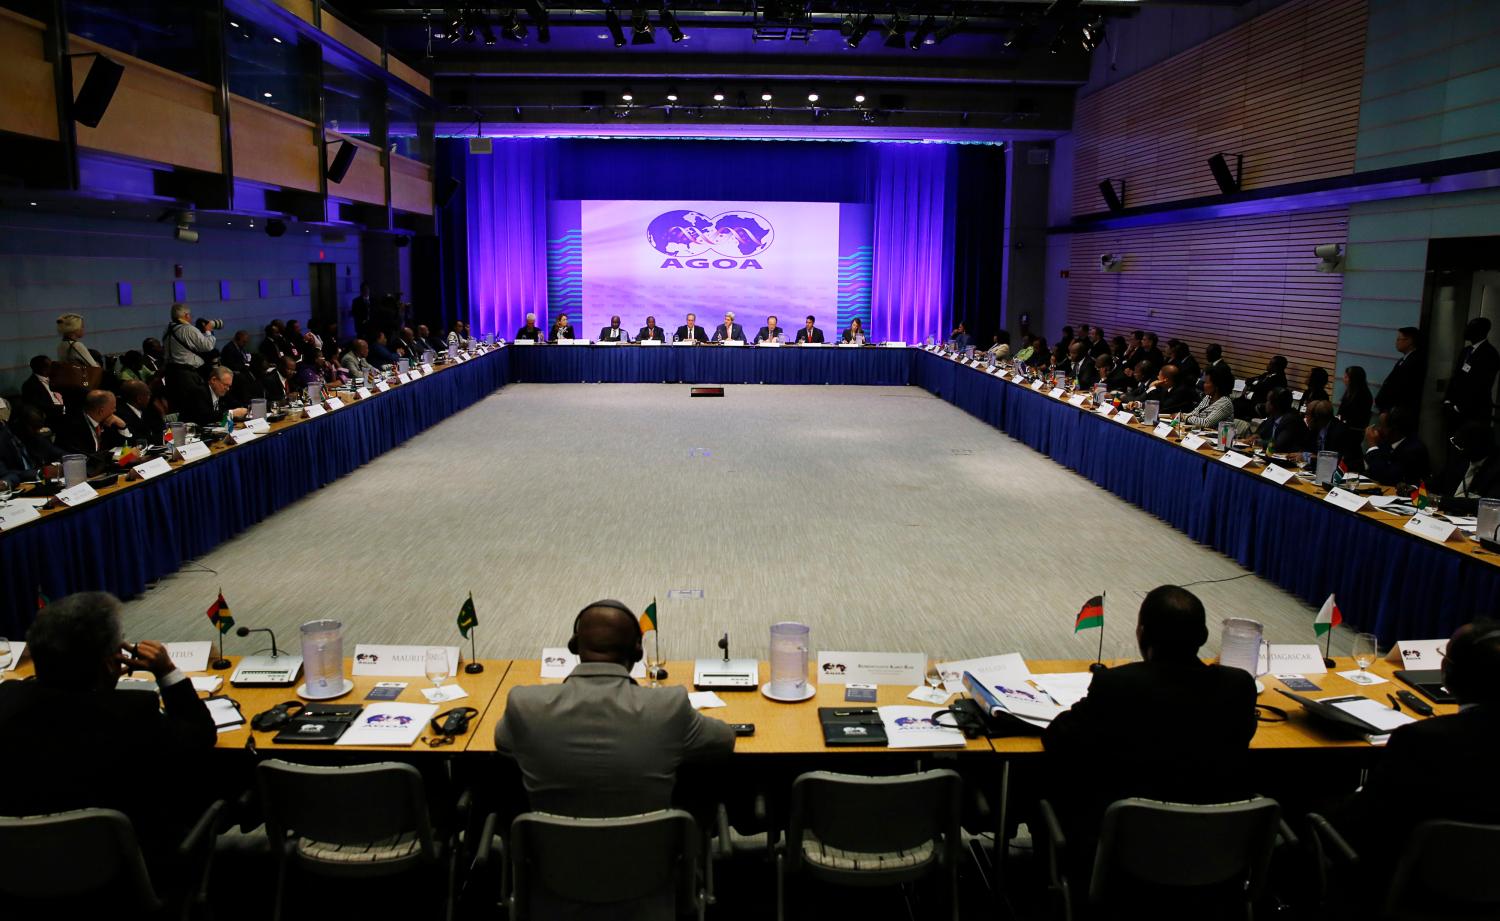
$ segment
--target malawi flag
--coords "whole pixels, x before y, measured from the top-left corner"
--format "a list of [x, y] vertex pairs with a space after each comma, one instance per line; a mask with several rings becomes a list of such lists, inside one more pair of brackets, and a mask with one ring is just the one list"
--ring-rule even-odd
[[1330, 594], [1315, 618], [1314, 627], [1316, 636], [1323, 637], [1342, 622], [1342, 615], [1335, 601], [1334, 595]]
[[463, 638], [468, 638], [470, 632], [477, 624], [477, 615], [471, 592], [461, 607], [457, 620], [457, 625]]
[[216, 600], [206, 612], [208, 618], [217, 628], [221, 634], [227, 633], [235, 623], [226, 600], [220, 591]]
[[652, 631], [657, 629], [657, 605], [654, 598], [652, 602], [644, 609], [639, 618], [639, 623], [642, 634]]
[[1085, 603], [1077, 615], [1075, 623], [1075, 633], [1092, 628], [1103, 628], [1104, 605], [1102, 596], [1094, 596]]

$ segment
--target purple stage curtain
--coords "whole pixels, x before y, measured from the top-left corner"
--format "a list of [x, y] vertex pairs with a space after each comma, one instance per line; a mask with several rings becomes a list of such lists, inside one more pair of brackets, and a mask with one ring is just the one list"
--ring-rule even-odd
[[931, 334], [941, 339], [950, 331], [953, 222], [951, 218], [949, 174], [953, 153], [947, 145], [874, 144], [879, 164], [872, 178], [873, 223], [872, 332], [876, 341], [897, 340], [916, 342]]
[[467, 208], [468, 318], [476, 335], [494, 334], [509, 339], [522, 324], [527, 312], [537, 313], [537, 325], [547, 329], [547, 233], [548, 203], [554, 184], [549, 140], [520, 139], [495, 142], [493, 155], [467, 157], [464, 163], [464, 186]]

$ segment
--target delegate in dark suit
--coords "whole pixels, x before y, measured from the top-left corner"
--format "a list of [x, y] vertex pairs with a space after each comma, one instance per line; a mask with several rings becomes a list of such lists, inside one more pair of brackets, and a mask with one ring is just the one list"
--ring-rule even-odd
[[55, 425], [60, 422], [66, 411], [62, 396], [46, 384], [34, 373], [20, 384], [22, 401], [42, 412], [49, 425]]
[[606, 326], [601, 329], [596, 341], [623, 342], [629, 341], [628, 333], [622, 328], [617, 326]]
[[694, 325], [691, 329], [685, 324], [678, 327], [674, 335], [674, 341], [686, 341], [690, 339], [699, 342], [708, 342], [709, 340], [707, 332], [703, 327]]
[[1297, 453], [1305, 450], [1309, 440], [1309, 433], [1301, 414], [1291, 410], [1286, 410], [1272, 418], [1265, 419], [1257, 431], [1257, 437], [1267, 451], [1280, 454]]
[[636, 341], [652, 341], [665, 342], [665, 333], [664, 329], [658, 326], [653, 325], [641, 327], [636, 336]]
[[577, 338], [575, 333], [574, 328], [571, 324], [566, 324], [562, 325], [555, 325], [550, 329], [549, 334], [548, 341], [554, 343], [560, 340], [569, 340]]
[[162, 445], [165, 429], [165, 423], [160, 412], [149, 402], [143, 407], [139, 407], [129, 402], [121, 402], [117, 414], [125, 421], [135, 440], [143, 440], [152, 445]]
[[754, 341], [757, 343], [774, 340], [777, 341], [784, 341], [786, 332], [784, 328], [778, 326], [774, 330], [768, 326], [763, 326], [759, 330]]
[[1369, 476], [1383, 485], [1392, 486], [1399, 484], [1417, 485], [1426, 479], [1430, 471], [1430, 459], [1426, 446], [1416, 437], [1407, 437], [1391, 445], [1379, 445], [1366, 451], [1365, 462]]
[[1399, 406], [1406, 407], [1415, 415], [1420, 409], [1421, 396], [1426, 376], [1426, 356], [1418, 342], [1419, 332], [1413, 328], [1403, 328], [1397, 335], [1398, 350], [1402, 350], [1402, 355], [1385, 378], [1374, 400], [1375, 407], [1382, 412], [1387, 412]]
[[745, 336], [743, 330], [742, 325], [738, 323], [733, 323], [727, 329], [725, 324], [721, 323], [716, 328], [711, 341], [745, 341]]
[[805, 327], [798, 329], [795, 341], [798, 343], [808, 342], [817, 343], [821, 343], [825, 342], [823, 331], [815, 326], [811, 329]]
[[66, 452], [88, 455], [92, 455], [118, 447], [125, 443], [125, 439], [118, 428], [96, 422], [85, 413], [68, 414], [54, 432], [56, 444]]
[[1490, 322], [1482, 317], [1470, 321], [1465, 331], [1466, 338], [1470, 343], [1459, 355], [1445, 393], [1445, 408], [1451, 426], [1456, 427], [1466, 422], [1479, 422], [1488, 423], [1493, 412], [1493, 391], [1497, 374], [1500, 370], [1500, 354], [1487, 338], [1490, 331]]

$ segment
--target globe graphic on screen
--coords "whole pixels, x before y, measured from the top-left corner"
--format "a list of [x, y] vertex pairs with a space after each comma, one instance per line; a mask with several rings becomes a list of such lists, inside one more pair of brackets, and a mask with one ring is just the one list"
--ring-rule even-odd
[[715, 217], [714, 222], [715, 243], [713, 249], [724, 255], [743, 258], [753, 257], [765, 251], [774, 240], [774, 231], [771, 225], [764, 217], [748, 211], [728, 211]]
[[651, 221], [647, 229], [648, 240], [655, 249], [665, 255], [679, 257], [696, 256], [708, 251], [714, 247], [714, 219], [697, 211], [678, 210], [663, 213]]

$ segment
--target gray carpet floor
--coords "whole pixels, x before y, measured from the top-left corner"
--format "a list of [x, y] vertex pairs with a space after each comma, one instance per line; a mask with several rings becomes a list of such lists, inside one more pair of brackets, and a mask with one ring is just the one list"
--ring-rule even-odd
[[[273, 627], [284, 646], [295, 646], [297, 624], [326, 616], [344, 621], [346, 653], [357, 643], [458, 643], [455, 616], [469, 591], [478, 606], [480, 656], [535, 658], [543, 645], [563, 645], [577, 609], [595, 598], [617, 597], [637, 610], [658, 598], [665, 658], [708, 656], [725, 630], [736, 655], [766, 656], [769, 624], [787, 619], [808, 623], [817, 649], [917, 651], [948, 659], [1017, 651], [1032, 659], [1093, 657], [1099, 633], [1072, 634], [1073, 617], [1087, 596], [1106, 591], [1105, 658], [1135, 656], [1134, 617], [1143, 593], [1161, 583], [1191, 584], [1209, 609], [1212, 654], [1225, 616], [1258, 618], [1272, 642], [1313, 642], [1312, 609], [1272, 584], [919, 388], [733, 386], [722, 399], [691, 399], [680, 385], [512, 385], [223, 545], [125, 606], [129, 638], [210, 639], [204, 612], [221, 586], [239, 625]], [[261, 643], [230, 637], [227, 652], [250, 652]], [[1350, 641], [1341, 629], [1334, 651]]]

